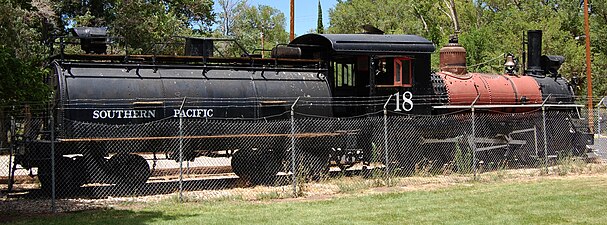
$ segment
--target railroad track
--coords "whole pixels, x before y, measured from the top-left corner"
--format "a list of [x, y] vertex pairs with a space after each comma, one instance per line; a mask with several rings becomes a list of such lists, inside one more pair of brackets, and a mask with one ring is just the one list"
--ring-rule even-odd
[[[205, 178], [211, 177], [230, 176], [228, 175], [236, 176], [232, 172], [231, 166], [201, 166], [199, 167], [184, 167], [183, 170], [184, 177], [189, 179], [194, 178]], [[174, 180], [179, 178], [180, 170], [179, 168], [157, 168], [152, 171], [152, 173], [148, 182], [152, 181], [159, 181]], [[35, 175], [16, 175], [14, 178], [15, 184], [33, 184], [38, 182]], [[9, 176], [0, 176], [0, 185], [7, 185], [9, 182]]]

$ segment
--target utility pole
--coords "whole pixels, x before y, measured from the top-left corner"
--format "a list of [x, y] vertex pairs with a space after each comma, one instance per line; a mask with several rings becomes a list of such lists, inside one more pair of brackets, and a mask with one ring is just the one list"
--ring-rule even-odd
[[262, 27], [261, 32], [261, 36], [260, 34], [261, 38], [261, 58], [264, 58], [264, 49], [265, 51], [264, 44], [264, 30]]
[[291, 41], [295, 38], [294, 27], [294, 19], [295, 13], [294, 8], [295, 10], [294, 1], [295, 0], [290, 0], [290, 41]]
[[591, 59], [590, 38], [589, 17], [589, 13], [588, 0], [584, 0], [584, 15], [585, 33], [586, 39], [585, 37], [586, 51], [586, 65], [587, 87], [587, 94], [588, 114], [589, 112], [588, 119], [589, 127], [592, 132], [594, 131], [593, 103], [592, 82]]

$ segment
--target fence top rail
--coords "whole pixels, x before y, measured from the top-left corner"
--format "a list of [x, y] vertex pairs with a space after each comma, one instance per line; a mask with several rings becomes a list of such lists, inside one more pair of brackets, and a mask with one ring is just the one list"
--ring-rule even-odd
[[474, 108], [478, 109], [489, 108], [539, 108], [543, 107], [568, 108], [580, 108], [585, 107], [585, 105], [571, 104], [543, 104], [545, 105], [539, 104], [529, 104], [527, 105], [451, 105], [437, 106], [433, 106], [434, 109], [469, 109]]

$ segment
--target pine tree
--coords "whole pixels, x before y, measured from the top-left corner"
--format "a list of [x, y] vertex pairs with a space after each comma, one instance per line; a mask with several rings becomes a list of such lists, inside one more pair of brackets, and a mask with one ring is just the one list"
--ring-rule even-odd
[[324, 33], [324, 29], [323, 20], [322, 9], [320, 0], [318, 2], [318, 14], [317, 29], [317, 33], [320, 34]]

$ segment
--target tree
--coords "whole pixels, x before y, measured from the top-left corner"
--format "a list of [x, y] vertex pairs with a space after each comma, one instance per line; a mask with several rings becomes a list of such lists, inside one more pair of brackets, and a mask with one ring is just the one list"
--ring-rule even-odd
[[317, 27], [316, 31], [319, 35], [320, 34], [324, 33], [323, 16], [322, 8], [320, 0], [318, 2], [318, 14]]
[[163, 46], [156, 46], [167, 42], [175, 36], [185, 33], [185, 28], [182, 21], [177, 16], [174, 10], [168, 10], [163, 3], [141, 0], [119, 2], [117, 5], [117, 16], [111, 25], [111, 31], [116, 35], [124, 37], [125, 42], [132, 48], [131, 52], [138, 53], [157, 53]]
[[44, 101], [48, 96], [48, 89], [44, 83], [44, 79], [48, 73], [44, 68], [47, 58], [48, 52], [46, 47], [43, 43], [44, 38], [43, 34], [48, 27], [53, 27], [48, 22], [54, 20], [54, 15], [51, 9], [49, 1], [18, 1], [0, 0], [0, 40], [4, 40], [0, 44], [0, 105], [17, 104], [28, 101]]
[[351, 0], [338, 2], [334, 8], [329, 10], [330, 24], [328, 31], [330, 33], [359, 33], [362, 25], [370, 24], [384, 31], [388, 34], [402, 33], [423, 35], [438, 44], [442, 40], [449, 34], [452, 29], [451, 21], [443, 12], [445, 6], [441, 4], [442, 0], [417, 1], [413, 0]]
[[58, 1], [54, 4], [56, 14], [61, 16], [57, 18], [57, 23], [63, 28], [71, 26], [81, 26], [104, 27], [109, 26], [116, 16], [116, 7], [119, 1], [115, 0], [89, 0], [85, 1], [77, 0], [64, 0], [62, 1]]
[[269, 6], [262, 5], [256, 6], [250, 6], [245, 2], [238, 6], [239, 13], [234, 19], [232, 31], [242, 45], [248, 50], [267, 48], [266, 46], [275, 46], [275, 45], [288, 42], [288, 37], [289, 35], [285, 28], [285, 22], [286, 20], [284, 14], [278, 10]]
[[[58, 22], [64, 30], [64, 35], [68, 27], [79, 26], [109, 27], [114, 36], [123, 36], [126, 43], [130, 45], [135, 53], [151, 53], [159, 50], [157, 43], [167, 42], [175, 36], [186, 35], [204, 35], [210, 32], [215, 16], [212, 10], [213, 6], [213, 0], [131, 0], [127, 1], [109, 0], [89, 0], [85, 1], [75, 0], [64, 0], [55, 4], [55, 10], [59, 17]], [[165, 49], [166, 46], [159, 49]]]
[[0, 0], [0, 42], [0, 147], [6, 147], [8, 137], [6, 132], [8, 128], [6, 116], [12, 108], [7, 106], [13, 105], [18, 107], [24, 104], [29, 104], [35, 107], [43, 107], [50, 94], [49, 88], [43, 82], [48, 75], [48, 71], [44, 67], [46, 60], [47, 52], [43, 41], [50, 27], [54, 26], [48, 22], [55, 20], [53, 11], [48, 1], [22, 1]]
[[180, 19], [185, 27], [192, 29], [195, 33], [200, 34], [207, 34], [211, 31], [210, 27], [215, 23], [215, 15], [213, 11], [214, 0], [174, 0], [170, 1], [166, 0], [168, 1], [163, 1], [165, 6], [169, 6], [167, 11], [174, 11], [175, 16]]
[[220, 26], [221, 32], [224, 36], [228, 36], [232, 35], [233, 19], [239, 12], [238, 10], [242, 8], [237, 6], [242, 4], [246, 4], [246, 0], [218, 0], [219, 5], [222, 10], [219, 15], [220, 19], [218, 22]]

